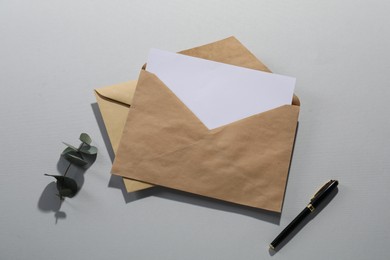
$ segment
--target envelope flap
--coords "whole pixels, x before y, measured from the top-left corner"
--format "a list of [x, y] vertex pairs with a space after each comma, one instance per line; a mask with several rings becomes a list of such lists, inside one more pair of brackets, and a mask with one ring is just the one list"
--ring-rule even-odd
[[126, 82], [117, 84], [112, 86], [104, 87], [96, 89], [95, 90], [98, 94], [107, 99], [124, 104], [130, 106], [133, 98], [137, 83], [137, 80], [133, 80]]
[[190, 56], [201, 58], [224, 63], [232, 65], [244, 67], [263, 71], [270, 72], [270, 70], [262, 63], [240, 42], [233, 36], [228, 38], [215, 42], [180, 52], [179, 53]]

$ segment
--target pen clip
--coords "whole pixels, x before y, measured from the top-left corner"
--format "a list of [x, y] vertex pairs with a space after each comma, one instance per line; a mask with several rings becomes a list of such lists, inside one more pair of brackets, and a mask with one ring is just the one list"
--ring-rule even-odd
[[333, 182], [333, 180], [331, 180], [326, 183], [320, 188], [319, 189], [316, 193], [312, 196], [311, 201], [315, 198], [321, 193], [329, 187]]

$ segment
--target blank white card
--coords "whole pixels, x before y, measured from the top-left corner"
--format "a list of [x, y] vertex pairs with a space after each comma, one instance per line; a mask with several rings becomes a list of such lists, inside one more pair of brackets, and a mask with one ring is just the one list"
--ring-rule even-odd
[[226, 64], [169, 52], [155, 49], [152, 49], [149, 54], [146, 70], [154, 74], [188, 107], [201, 121], [208, 129], [213, 129], [247, 117], [273, 109], [284, 105], [291, 104], [295, 85], [295, 78]]

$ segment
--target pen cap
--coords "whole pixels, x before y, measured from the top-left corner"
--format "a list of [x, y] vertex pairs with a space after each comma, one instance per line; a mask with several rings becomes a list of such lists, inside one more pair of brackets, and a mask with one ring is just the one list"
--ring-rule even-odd
[[315, 194], [310, 203], [314, 208], [318, 208], [316, 207], [321, 204], [332, 192], [337, 186], [338, 185], [338, 181], [336, 180], [331, 180], [328, 182]]

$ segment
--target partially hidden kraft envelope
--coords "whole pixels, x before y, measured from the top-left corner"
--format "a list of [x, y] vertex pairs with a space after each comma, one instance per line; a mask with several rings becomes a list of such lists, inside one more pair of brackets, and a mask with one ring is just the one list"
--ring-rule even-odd
[[[294, 96], [291, 105], [285, 105], [211, 130], [207, 129], [191, 111], [154, 75], [142, 68], [138, 81], [132, 81], [107, 87], [96, 89], [95, 94], [113, 149], [116, 154], [111, 174], [122, 176], [128, 192], [149, 188], [154, 184], [235, 203], [276, 212], [281, 212], [297, 126], [300, 104], [298, 97]], [[262, 63], [233, 36], [223, 40], [180, 52], [182, 54], [262, 71], [270, 72], [268, 68]]]

